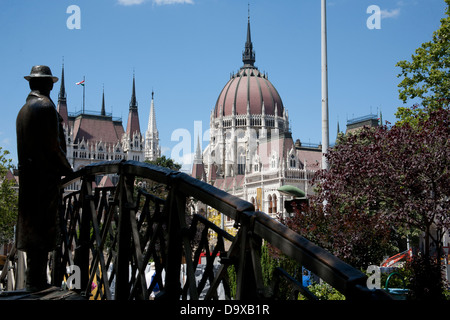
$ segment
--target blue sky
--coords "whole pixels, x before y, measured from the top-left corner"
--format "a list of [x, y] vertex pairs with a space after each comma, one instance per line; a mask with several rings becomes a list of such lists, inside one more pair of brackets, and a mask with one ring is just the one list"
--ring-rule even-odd
[[[230, 73], [235, 72], [242, 66], [242, 56], [246, 35], [248, 2], [250, 6], [252, 40], [256, 54], [256, 67], [269, 74], [269, 79], [277, 88], [288, 111], [294, 139], [312, 143], [321, 143], [321, 89], [320, 0], [89, 0], [0, 0], [0, 28], [2, 72], [0, 83], [1, 102], [0, 131], [0, 146], [10, 151], [13, 163], [17, 163], [15, 128], [15, 119], [29, 92], [28, 84], [24, 79], [34, 64], [45, 64], [51, 67], [53, 74], [59, 77], [64, 56], [66, 89], [69, 112], [81, 111], [83, 90], [74, 84], [86, 77], [86, 109], [100, 111], [103, 86], [107, 111], [122, 119], [125, 128], [131, 94], [133, 71], [136, 78], [136, 93], [139, 107], [141, 131], [146, 131], [152, 90], [154, 90], [157, 122], [163, 153], [168, 157], [181, 138], [172, 135], [178, 128], [189, 132], [192, 152], [197, 139], [193, 130], [206, 131], [209, 127], [210, 113], [222, 88], [229, 79]], [[402, 105], [398, 98], [399, 69], [394, 65], [401, 60], [408, 60], [421, 43], [430, 40], [445, 14], [445, 0], [328, 0], [328, 60], [330, 141], [334, 142], [338, 121], [342, 131], [348, 119], [382, 111], [383, 119], [395, 123], [395, 110]], [[368, 29], [366, 22], [371, 15], [366, 12], [369, 5], [378, 5], [382, 12], [381, 29]], [[68, 29], [74, 11], [67, 10], [72, 4], [80, 8], [80, 29]], [[59, 81], [51, 95], [56, 104], [59, 87]], [[206, 147], [209, 141], [203, 140], [202, 147]]]

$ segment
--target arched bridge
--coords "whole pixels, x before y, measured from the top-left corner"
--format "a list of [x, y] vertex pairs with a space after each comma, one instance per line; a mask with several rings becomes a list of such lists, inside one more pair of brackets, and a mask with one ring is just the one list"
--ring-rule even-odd
[[[389, 298], [383, 291], [366, 289], [366, 275], [345, 263], [262, 212], [256, 211], [252, 204], [180, 172], [135, 161], [112, 161], [89, 165], [63, 179], [60, 216], [62, 229], [60, 246], [53, 254], [50, 265], [52, 284], [59, 287], [67, 279], [75, 279], [75, 289], [80, 295], [94, 299], [116, 300], [149, 299], [153, 291], [160, 291], [154, 299], [230, 299], [232, 294], [236, 300], [279, 299], [279, 282], [288, 283], [294, 298], [300, 293], [308, 299], [316, 299], [301, 283], [281, 269], [275, 269], [272, 284], [264, 286], [261, 258], [262, 241], [266, 241], [332, 286], [349, 299], [375, 300]], [[192, 211], [196, 202], [200, 202], [234, 220], [237, 232], [234, 236]], [[118, 182], [114, 186], [102, 186], [95, 183], [103, 175], [113, 175]], [[147, 269], [152, 261], [154, 277], [149, 282]], [[203, 251], [206, 255], [201, 269], [197, 268]], [[70, 191], [68, 186], [80, 186], [76, 191]], [[145, 183], [148, 188], [139, 188]], [[232, 268], [234, 277], [229, 275]]]

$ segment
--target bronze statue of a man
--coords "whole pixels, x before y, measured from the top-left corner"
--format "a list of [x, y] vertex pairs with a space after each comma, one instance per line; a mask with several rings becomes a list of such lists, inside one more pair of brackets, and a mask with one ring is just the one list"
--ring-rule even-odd
[[60, 117], [53, 102], [50, 97], [50, 92], [58, 78], [53, 76], [49, 67], [45, 66], [33, 66], [30, 75], [24, 77], [28, 82], [31, 90], [24, 105], [18, 113], [16, 124], [19, 176], [19, 201], [18, 218], [16, 230], [16, 246], [27, 253], [27, 266], [26, 285], [28, 290], [35, 291], [48, 287], [46, 273], [48, 255], [56, 246], [59, 233], [58, 210], [58, 203], [61, 177], [73, 171], [66, 157], [65, 141], [60, 138], [64, 136], [60, 122]]

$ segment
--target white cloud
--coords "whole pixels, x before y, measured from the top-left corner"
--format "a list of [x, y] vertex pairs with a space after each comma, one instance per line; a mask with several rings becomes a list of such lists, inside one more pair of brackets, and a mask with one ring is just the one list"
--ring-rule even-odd
[[386, 10], [381, 10], [381, 17], [382, 19], [389, 18], [395, 18], [399, 16], [400, 14], [400, 8], [396, 8], [398, 9]]

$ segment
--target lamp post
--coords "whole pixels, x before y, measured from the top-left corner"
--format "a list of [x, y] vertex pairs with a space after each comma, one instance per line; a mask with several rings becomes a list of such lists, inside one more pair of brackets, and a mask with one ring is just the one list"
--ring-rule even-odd
[[327, 169], [328, 166], [325, 155], [327, 152], [329, 145], [329, 132], [328, 109], [328, 87], [327, 52], [327, 42], [326, 9], [326, 0], [321, 0], [321, 50], [322, 72], [322, 169]]

